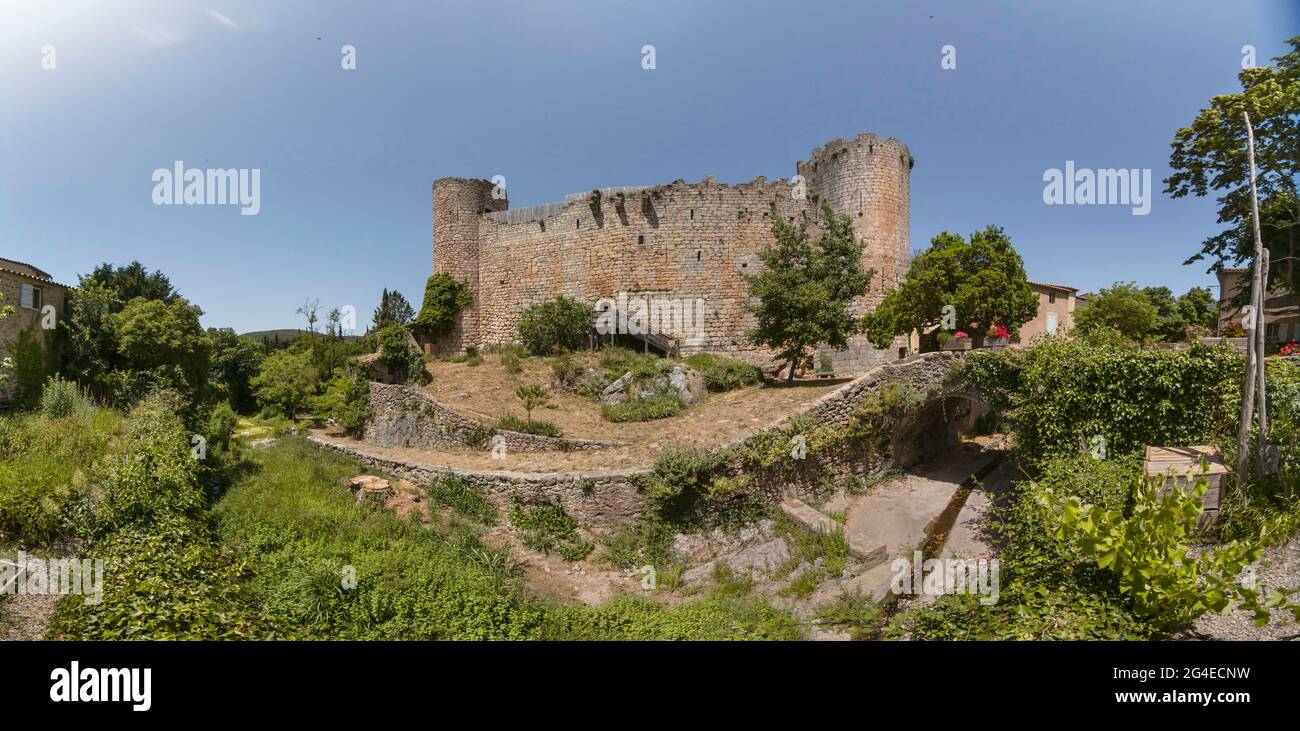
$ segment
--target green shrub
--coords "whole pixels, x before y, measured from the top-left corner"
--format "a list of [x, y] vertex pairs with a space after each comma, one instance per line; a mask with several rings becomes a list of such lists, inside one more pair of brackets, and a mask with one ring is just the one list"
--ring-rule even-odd
[[230, 445], [233, 434], [238, 422], [238, 417], [228, 402], [222, 402], [215, 407], [209, 416], [206, 434], [207, 444], [212, 447], [218, 447], [222, 450], [228, 450]]
[[162, 393], [148, 397], [131, 410], [126, 421], [122, 442], [109, 453], [95, 471], [93, 478], [98, 498], [84, 524], [96, 537], [127, 527], [143, 526], [172, 517], [189, 518], [197, 516], [204, 506], [205, 497], [199, 482], [200, 462], [193, 456], [191, 440], [178, 411], [176, 401]]
[[437, 478], [425, 487], [425, 491], [433, 502], [449, 507], [461, 514], [486, 525], [496, 525], [499, 519], [497, 510], [480, 491], [471, 486], [464, 478], [448, 473]]
[[726, 356], [709, 353], [700, 353], [688, 357], [685, 361], [687, 365], [704, 376], [707, 390], [714, 392], [724, 392], [751, 385], [761, 382], [761, 373], [758, 367]]
[[727, 451], [715, 451], [688, 445], [673, 444], [657, 453], [650, 475], [637, 479], [639, 490], [646, 495], [649, 514], [677, 528], [688, 529], [722, 526], [731, 527], [746, 525], [763, 517], [769, 511], [765, 497], [748, 488], [747, 480], [728, 475], [734, 454]]
[[30, 408], [36, 405], [43, 395], [43, 388], [51, 377], [57, 377], [58, 359], [57, 351], [46, 346], [45, 339], [55, 338], [55, 333], [38, 334], [38, 320], [33, 320], [31, 325], [18, 333], [17, 337], [6, 345], [11, 356], [14, 375], [15, 392], [14, 397], [18, 405], [24, 408]]
[[933, 603], [914, 607], [895, 616], [883, 631], [887, 639], [979, 641], [984, 640], [1127, 640], [1132, 641], [1149, 639], [1151, 629], [1135, 618], [1122, 603], [1109, 595], [1092, 594], [1069, 587], [1053, 589], [1014, 585], [1002, 588], [997, 605], [981, 605], [979, 595], [964, 593], [943, 595]]
[[529, 352], [535, 355], [548, 355], [558, 351], [577, 350], [585, 346], [593, 324], [593, 313], [591, 307], [574, 299], [562, 295], [552, 299], [529, 307], [522, 313], [518, 326], [519, 338]]
[[563, 431], [559, 426], [551, 422], [543, 420], [526, 420], [514, 415], [504, 415], [494, 422], [491, 428], [524, 433], [542, 436], [559, 438], [563, 436]]
[[619, 597], [598, 607], [560, 607], [550, 614], [541, 635], [548, 640], [796, 640], [804, 638], [797, 620], [758, 598], [709, 597], [666, 610], [653, 602], [635, 597]]
[[[1235, 607], [1254, 612], [1255, 624], [1267, 624], [1270, 618], [1269, 609], [1287, 606], [1285, 593], [1276, 589], [1264, 600], [1258, 588], [1237, 578], [1246, 566], [1258, 561], [1264, 551], [1258, 541], [1231, 541], [1192, 555], [1190, 542], [1203, 509], [1202, 500], [1209, 483], [1199, 479], [1190, 493], [1177, 487], [1160, 494], [1159, 483], [1134, 470], [1129, 479], [1136, 497], [1131, 511], [1108, 510], [1073, 497], [1064, 499], [1047, 489], [1038, 495], [1040, 506], [1056, 515], [1057, 536], [1076, 543], [1098, 567], [1108, 571], [1118, 583], [1119, 591], [1132, 602], [1133, 612], [1159, 630], [1168, 632], [1186, 625], [1207, 611], [1223, 612]], [[1300, 622], [1300, 605], [1288, 606]]]
[[157, 524], [132, 526], [111, 534], [93, 550], [92, 556], [105, 562], [102, 600], [89, 603], [83, 595], [69, 595], [60, 602], [46, 636], [64, 640], [209, 640], [274, 638], [288, 631], [258, 610], [246, 585], [247, 567], [231, 551], [215, 542], [206, 523], [172, 516]]
[[1229, 348], [1195, 345], [1184, 351], [1143, 349], [1082, 339], [1049, 339], [1017, 353], [971, 356], [963, 370], [964, 384], [976, 388], [991, 405], [1007, 408], [1017, 452], [1032, 462], [1079, 453], [1080, 443], [1091, 444], [1094, 438], [1103, 437], [1109, 457], [1140, 454], [1146, 445], [1179, 445], [1203, 443], [1213, 436], [1235, 428], [1238, 374], [1242, 371], [1242, 356]]
[[512, 498], [509, 514], [511, 525], [516, 529], [523, 543], [531, 549], [545, 553], [557, 552], [565, 561], [577, 561], [586, 557], [594, 549], [594, 544], [578, 534], [576, 521], [564, 511], [560, 505], [549, 502], [527, 502]]
[[310, 352], [287, 348], [272, 353], [264, 358], [257, 373], [250, 382], [259, 402], [264, 404], [262, 413], [266, 414], [271, 407], [280, 407], [271, 413], [293, 418], [314, 392], [319, 380], [319, 372], [312, 364], [312, 356]]
[[[514, 594], [510, 586], [514, 566], [500, 550], [484, 544], [470, 527], [450, 527], [447, 534], [403, 519], [388, 511], [359, 510], [342, 482], [362, 469], [353, 459], [319, 449], [303, 439], [289, 438], [250, 453], [258, 469], [246, 471], [214, 509], [223, 543], [238, 547], [254, 576], [249, 585], [265, 618], [292, 628], [291, 637], [307, 639], [398, 640], [464, 639], [526, 639], [536, 637], [546, 613], [542, 605]], [[467, 492], [444, 480], [439, 489], [448, 500], [468, 506]]]
[[563, 353], [553, 359], [551, 364], [554, 383], [557, 389], [572, 390], [577, 388], [579, 381], [585, 373], [585, 368], [578, 364], [570, 353]]
[[605, 420], [613, 422], [639, 422], [671, 417], [681, 413], [687, 406], [677, 395], [658, 395], [643, 399], [629, 399], [617, 404], [606, 404], [602, 406], [602, 416]]
[[778, 529], [792, 548], [791, 557], [783, 568], [788, 571], [804, 563], [813, 564], [819, 559], [823, 561], [824, 567], [830, 576], [837, 577], [842, 574], [847, 564], [848, 556], [848, 543], [842, 528], [832, 531], [812, 532], [794, 524], [782, 514], [776, 520]]
[[55, 374], [47, 380], [40, 395], [40, 413], [47, 418], [59, 418], [74, 415], [84, 416], [93, 412], [96, 406], [89, 394], [74, 381], [66, 380]]
[[379, 360], [406, 383], [418, 384], [425, 383], [429, 380], [423, 357], [417, 349], [412, 345], [410, 332], [406, 327], [394, 324], [385, 327], [379, 333], [380, 355]]
[[787, 597], [808, 598], [829, 576], [828, 571], [822, 567], [810, 566], [804, 570], [789, 583], [786, 587], [781, 590], [780, 594]]
[[626, 348], [615, 346], [607, 346], [600, 351], [598, 365], [604, 372], [607, 382], [613, 382], [630, 371], [637, 380], [642, 381], [669, 374], [672, 368], [672, 361], [650, 354], [639, 353]]
[[336, 376], [327, 383], [322, 394], [309, 399], [309, 405], [316, 416], [332, 418], [349, 434], [356, 435], [360, 434], [371, 415], [369, 396], [369, 382], [361, 373], [351, 377], [342, 375]]
[[518, 355], [512, 352], [508, 352], [501, 355], [500, 359], [503, 367], [507, 372], [513, 375], [518, 375], [523, 371], [523, 367]]
[[652, 515], [633, 524], [622, 526], [606, 532], [599, 539], [602, 550], [596, 559], [622, 569], [634, 569], [646, 565], [652, 566], [660, 573], [682, 564], [676, 555], [673, 546], [675, 531], [665, 523]]

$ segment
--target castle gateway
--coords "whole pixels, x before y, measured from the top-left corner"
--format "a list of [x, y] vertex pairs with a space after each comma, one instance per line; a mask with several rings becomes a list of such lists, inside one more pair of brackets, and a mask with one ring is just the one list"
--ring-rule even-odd
[[[682, 355], [704, 351], [723, 353], [760, 365], [769, 365], [772, 353], [749, 343], [744, 335], [756, 322], [748, 310], [748, 286], [742, 276], [763, 271], [758, 253], [772, 244], [771, 208], [791, 222], [807, 221], [814, 236], [821, 201], [839, 215], [851, 217], [857, 239], [865, 244], [861, 265], [875, 271], [867, 294], [851, 305], [859, 316], [875, 306], [909, 269], [909, 177], [914, 162], [905, 144], [863, 133], [851, 140], [834, 140], [797, 165], [798, 179], [768, 183], [762, 176], [749, 183], [726, 186], [709, 177], [697, 185], [678, 181], [654, 187], [602, 189], [568, 196], [563, 202], [510, 210], [504, 192], [488, 181], [443, 177], [432, 185], [434, 271], [447, 273], [469, 285], [474, 301], [458, 315], [453, 332], [435, 345], [438, 353], [515, 341], [518, 320], [525, 308], [562, 294], [601, 309], [611, 302], [670, 303], [690, 311], [689, 332], [673, 332], [680, 319], [656, 318], [657, 330], [679, 342]], [[857, 335], [844, 352], [827, 349], [839, 374], [859, 373], [880, 362], [897, 359], [907, 340], [900, 338], [888, 349], [877, 349]]]

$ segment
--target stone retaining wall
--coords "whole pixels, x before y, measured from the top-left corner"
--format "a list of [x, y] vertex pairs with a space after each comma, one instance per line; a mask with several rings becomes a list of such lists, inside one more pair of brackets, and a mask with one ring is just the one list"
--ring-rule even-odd
[[[791, 420], [805, 415], [819, 424], [845, 427], [855, 408], [886, 383], [906, 384], [931, 397], [897, 426], [892, 454], [874, 454], [864, 446], [821, 456], [817, 463], [839, 476], [877, 472], [893, 464], [906, 465], [952, 442], [958, 433], [951, 418], [966, 418], [970, 410], [947, 413], [936, 407], [941, 389], [962, 356], [954, 352], [929, 353], [878, 367], [788, 415], [775, 424], [752, 432], [718, 449], [736, 448], [769, 431], [784, 429]], [[362, 447], [346, 446], [311, 435], [313, 443], [351, 455], [371, 467], [425, 486], [445, 474], [459, 476], [483, 491], [491, 502], [505, 512], [512, 497], [555, 502], [587, 528], [605, 529], [635, 522], [646, 504], [634, 483], [635, 477], [651, 475], [651, 469], [557, 473], [467, 470], [410, 461], [399, 462]], [[401, 386], [372, 384], [372, 403], [380, 417], [367, 427], [366, 440], [384, 447], [446, 446], [463, 448], [473, 428], [484, 430], [484, 426], [441, 404], [423, 392]], [[802, 483], [797, 479], [776, 485], [769, 475], [758, 475], [753, 488], [776, 498], [784, 494], [805, 494], [818, 486], [812, 482]], [[512, 435], [534, 439], [544, 438], [504, 431], [509, 450], [527, 451], [512, 441]], [[945, 423], [940, 433], [930, 423], [938, 417]], [[899, 440], [916, 445], [898, 445]]]
[[648, 470], [600, 471], [561, 473], [529, 473], [510, 471], [480, 471], [459, 469], [410, 461], [399, 462], [361, 447], [344, 446], [313, 435], [307, 438], [319, 446], [341, 452], [358, 459], [366, 465], [420, 485], [427, 485], [448, 474], [462, 478], [480, 490], [505, 515], [512, 497], [528, 500], [543, 500], [561, 505], [567, 513], [584, 526], [601, 530], [632, 523], [640, 516], [645, 501], [632, 482], [634, 476], [648, 474]]
[[491, 449], [494, 438], [500, 436], [510, 452], [573, 451], [619, 446], [619, 442], [541, 436], [506, 430], [495, 430], [439, 402], [426, 392], [403, 385], [392, 385], [372, 382], [370, 386], [371, 416], [365, 428], [364, 439], [377, 446], [400, 448], [458, 449], [467, 446], [478, 449]]

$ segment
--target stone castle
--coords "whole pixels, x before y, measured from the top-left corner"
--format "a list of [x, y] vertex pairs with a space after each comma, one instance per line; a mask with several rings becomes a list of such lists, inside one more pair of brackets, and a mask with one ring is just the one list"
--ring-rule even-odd
[[[737, 185], [720, 184], [710, 177], [693, 185], [681, 180], [654, 187], [601, 189], [569, 196], [562, 202], [510, 210], [504, 192], [486, 180], [443, 178], [432, 183], [433, 268], [468, 284], [474, 302], [459, 314], [453, 332], [436, 345], [436, 352], [458, 352], [467, 347], [512, 342], [523, 310], [562, 293], [594, 306], [601, 300], [626, 298], [693, 303], [703, 300], [703, 322], [688, 339], [666, 327], [664, 333], [681, 339], [681, 355], [704, 351], [723, 353], [760, 365], [770, 365], [772, 353], [749, 343], [744, 335], [756, 322], [748, 308], [748, 286], [742, 276], [763, 271], [758, 253], [774, 242], [770, 218], [772, 208], [793, 223], [807, 221], [814, 236], [820, 204], [825, 201], [836, 214], [851, 217], [856, 237], [865, 244], [861, 264], [875, 271], [866, 294], [852, 305], [854, 314], [869, 312], [907, 272], [910, 260], [909, 221], [909, 179], [914, 160], [902, 142], [862, 133], [850, 140], [835, 139], [796, 165], [797, 178], [768, 182], [763, 177]], [[906, 339], [899, 338], [890, 348], [879, 350], [857, 335], [846, 351], [827, 350], [838, 374], [856, 373], [906, 353]]]

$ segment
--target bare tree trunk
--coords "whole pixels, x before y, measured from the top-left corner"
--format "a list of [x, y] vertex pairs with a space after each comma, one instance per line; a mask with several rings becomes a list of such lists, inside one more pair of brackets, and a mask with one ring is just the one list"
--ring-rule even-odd
[[1267, 300], [1270, 265], [1270, 252], [1264, 248], [1261, 253], [1262, 260], [1260, 265], [1262, 286], [1259, 294], [1258, 315], [1259, 320], [1258, 331], [1257, 365], [1258, 411], [1259, 434], [1257, 460], [1258, 473], [1262, 475], [1271, 474], [1274, 470], [1269, 445], [1269, 428], [1266, 392], [1266, 338], [1267, 332], [1264, 314]]
[[1249, 175], [1252, 197], [1252, 208], [1255, 244], [1255, 253], [1250, 300], [1253, 311], [1250, 318], [1252, 329], [1247, 335], [1247, 360], [1243, 385], [1241, 419], [1238, 432], [1237, 481], [1243, 487], [1247, 481], [1249, 464], [1250, 428], [1253, 418], [1254, 394], [1257, 377], [1257, 359], [1262, 364], [1262, 337], [1256, 329], [1262, 330], [1262, 312], [1257, 303], [1263, 302], [1260, 295], [1262, 255], [1262, 238], [1260, 234], [1255, 175], [1254, 139], [1253, 130], [1248, 112], [1242, 112], [1247, 133], [1248, 149]]

